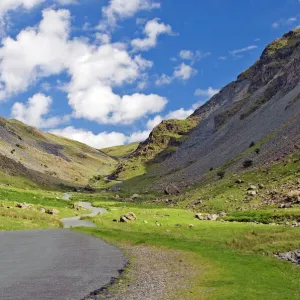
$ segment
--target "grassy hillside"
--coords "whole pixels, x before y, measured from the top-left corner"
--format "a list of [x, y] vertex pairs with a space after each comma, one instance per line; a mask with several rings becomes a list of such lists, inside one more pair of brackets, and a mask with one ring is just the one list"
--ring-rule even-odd
[[[168, 157], [172, 155], [187, 138], [188, 134], [199, 124], [199, 120], [198, 116], [193, 118], [189, 118], [185, 120], [167, 120], [156, 126], [152, 131], [148, 139], [138, 145], [137, 149], [130, 154], [125, 159], [121, 159], [116, 171], [112, 174], [111, 178], [123, 180], [127, 180], [147, 173], [148, 171], [156, 168], [158, 164]], [[116, 153], [121, 153], [117, 151], [124, 151], [124, 146], [115, 149]], [[128, 146], [130, 150], [134, 147]]]
[[139, 145], [139, 143], [137, 142], [135, 143], [134, 143], [118, 146], [101, 149], [102, 152], [112, 157], [119, 158], [130, 155], [131, 154], [136, 150]]
[[18, 121], [0, 118], [0, 154], [3, 158], [0, 163], [2, 171], [6, 172], [11, 175], [21, 175], [25, 176], [32, 181], [36, 181], [44, 178], [43, 183], [56, 183], [60, 181], [71, 184], [81, 185], [85, 185], [93, 175], [105, 175], [110, 173], [116, 165], [116, 161], [102, 152], [81, 143], [47, 133], [41, 131], [33, 127], [28, 126]]

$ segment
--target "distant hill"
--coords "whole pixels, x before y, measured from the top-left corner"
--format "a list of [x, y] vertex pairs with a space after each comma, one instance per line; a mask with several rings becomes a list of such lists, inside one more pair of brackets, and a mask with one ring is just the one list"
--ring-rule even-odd
[[81, 143], [64, 138], [48, 133], [43, 132], [33, 127], [24, 124], [16, 120], [6, 119], [0, 117], [0, 165], [1, 171], [9, 175], [21, 175], [34, 182], [45, 184], [57, 184], [62, 182], [68, 184], [85, 185], [93, 175], [104, 175], [108, 174], [114, 169], [117, 161], [100, 151]]
[[199, 123], [199, 117], [195, 117], [184, 120], [167, 120], [163, 121], [157, 126], [153, 130], [147, 139], [139, 144], [134, 144], [117, 147], [107, 150], [108, 149], [101, 150], [108, 154], [114, 153], [118, 155], [126, 152], [126, 157], [119, 157], [119, 164], [117, 168], [110, 176], [111, 179], [116, 179], [127, 180], [147, 173], [151, 169], [156, 169], [159, 164], [174, 153], [183, 142], [187, 139], [188, 135]]

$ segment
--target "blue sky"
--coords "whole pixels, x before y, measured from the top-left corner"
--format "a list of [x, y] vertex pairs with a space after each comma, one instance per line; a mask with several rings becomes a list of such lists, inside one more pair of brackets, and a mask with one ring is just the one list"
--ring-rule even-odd
[[167, 118], [185, 118], [244, 70], [256, 61], [267, 44], [300, 24], [300, 0], [208, 0], [113, 0], [109, 1], [97, 0], [12, 0], [0, 5], [0, 30], [2, 41], [0, 52], [0, 97], [1, 115], [16, 118], [30, 125], [84, 142], [98, 148], [144, 140], [155, 125]]

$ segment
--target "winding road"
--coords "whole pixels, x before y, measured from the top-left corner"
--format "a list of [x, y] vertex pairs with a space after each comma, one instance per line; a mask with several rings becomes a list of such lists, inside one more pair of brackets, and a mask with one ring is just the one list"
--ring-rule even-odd
[[[119, 272], [117, 271], [123, 269], [127, 261], [122, 252], [118, 249], [94, 237], [80, 233], [64, 229], [56, 230], [44, 230], [22, 231], [0, 232], [0, 300], [80, 300], [109, 283], [113, 277], [118, 277]], [[61, 220], [66, 228], [81, 226], [94, 226], [93, 222], [80, 220], [80, 217]], [[104, 213], [105, 210], [92, 207], [90, 203], [81, 203], [81, 205], [92, 211], [88, 216], [94, 216], [100, 213]]]

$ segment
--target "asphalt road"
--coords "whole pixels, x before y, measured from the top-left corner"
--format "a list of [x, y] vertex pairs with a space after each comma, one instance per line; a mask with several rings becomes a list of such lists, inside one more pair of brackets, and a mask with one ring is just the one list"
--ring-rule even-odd
[[64, 228], [86, 227], [96, 227], [96, 225], [90, 221], [88, 220], [81, 220], [81, 217], [93, 217], [99, 214], [103, 214], [107, 212], [107, 210], [102, 208], [94, 207], [93, 207], [91, 203], [87, 202], [78, 202], [78, 204], [82, 207], [91, 211], [91, 213], [75, 217], [62, 219], [60, 220], [62, 223]]
[[62, 229], [62, 230], [17, 231], [11, 232], [0, 232], [0, 300], [80, 300], [94, 291], [109, 283], [112, 277], [116, 277], [119, 275], [118, 271], [124, 267], [126, 260], [121, 251], [114, 247], [107, 244], [101, 240], [88, 235]]

